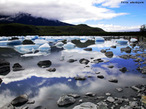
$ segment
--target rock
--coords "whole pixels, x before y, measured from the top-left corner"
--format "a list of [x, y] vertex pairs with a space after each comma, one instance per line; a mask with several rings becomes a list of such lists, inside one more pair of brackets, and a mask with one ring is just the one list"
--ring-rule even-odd
[[121, 88], [117, 88], [115, 89], [119, 92], [122, 92], [124, 90]]
[[125, 59], [129, 59], [130, 57], [130, 55], [122, 55], [118, 57]]
[[137, 62], [142, 62], [145, 61], [141, 58], [138, 58], [134, 61]]
[[131, 109], [131, 107], [129, 106], [125, 106], [127, 105], [120, 107], [120, 109]]
[[107, 105], [108, 106], [106, 103], [107, 102], [101, 102], [103, 101], [97, 103], [97, 109], [108, 109]]
[[99, 51], [102, 53], [106, 53], [106, 50], [103, 49]]
[[81, 104], [74, 107], [73, 109], [97, 109], [97, 105], [93, 103], [89, 102], [85, 102]]
[[103, 96], [98, 96], [97, 99], [105, 99], [105, 97]]
[[146, 66], [145, 66], [141, 68], [141, 72], [142, 74], [146, 74]]
[[113, 65], [109, 65], [108, 68], [113, 68], [114, 66]]
[[146, 106], [146, 96], [143, 95], [141, 98], [141, 102], [144, 106], [145, 108]]
[[58, 106], [67, 106], [75, 103], [76, 100], [72, 97], [71, 96], [63, 95], [65, 96], [61, 96], [57, 102]]
[[78, 61], [82, 64], [88, 64], [90, 61], [87, 59], [83, 58]]
[[88, 51], [92, 51], [92, 48], [86, 48], [83, 50]]
[[43, 68], [50, 67], [52, 63], [50, 60], [46, 60], [38, 62], [37, 66], [38, 64], [38, 66]]
[[120, 70], [120, 71], [124, 73], [128, 70], [126, 69], [128, 68], [124, 67], [118, 70]]
[[84, 95], [91, 97], [95, 97], [93, 96], [97, 95], [91, 92], [88, 92]]
[[110, 79], [109, 82], [118, 83], [118, 80], [113, 78], [114, 79]]
[[84, 101], [81, 99], [80, 98], [79, 103], [82, 103]]
[[137, 102], [135, 101], [130, 101], [129, 104], [131, 108], [134, 108], [138, 106]]
[[2, 79], [0, 77], [0, 85], [2, 83]]
[[68, 94], [68, 96], [70, 96], [74, 98], [79, 98], [81, 96], [77, 94]]
[[100, 58], [98, 59], [94, 59], [93, 62], [95, 63], [99, 63], [105, 61]]
[[70, 59], [66, 62], [72, 63], [78, 60], [73, 59]]
[[56, 68], [50, 68], [46, 70], [50, 72], [55, 72], [56, 70]]
[[105, 93], [106, 96], [111, 96], [111, 93]]
[[17, 71], [24, 70], [20, 64], [19, 63], [15, 63], [12, 68], [13, 68], [13, 71]]
[[7, 75], [10, 71], [10, 63], [4, 60], [0, 59], [0, 75]]
[[141, 92], [141, 88], [140, 90], [139, 88], [135, 86], [131, 86], [132, 89], [138, 92]]
[[77, 76], [73, 78], [76, 80], [85, 80], [87, 79], [83, 76]]
[[28, 96], [26, 95], [21, 95], [17, 97], [13, 100], [12, 100], [11, 104], [14, 106], [21, 106], [25, 104], [28, 100]]
[[114, 45], [112, 46], [110, 47], [112, 48], [116, 48], [116, 46]]
[[41, 106], [38, 106], [33, 109], [45, 109]]
[[131, 49], [128, 45], [126, 48], [121, 48], [121, 52], [131, 53]]
[[34, 44], [35, 43], [31, 40], [25, 40], [21, 43], [24, 45], [30, 44]]
[[112, 103], [116, 100], [112, 97], [107, 97], [107, 101], [108, 101]]
[[101, 79], [105, 78], [104, 77], [103, 75], [98, 75], [97, 77]]
[[100, 72], [95, 72], [95, 74], [100, 74]]
[[109, 51], [105, 53], [105, 56], [109, 57], [107, 58], [112, 58], [113, 56], [113, 52], [111, 51]]

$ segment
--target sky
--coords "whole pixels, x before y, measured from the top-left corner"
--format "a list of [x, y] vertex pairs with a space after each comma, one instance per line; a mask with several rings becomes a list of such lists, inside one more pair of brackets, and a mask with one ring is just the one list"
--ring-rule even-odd
[[[106, 31], [139, 31], [140, 26], [144, 24], [146, 24], [146, 0], [0, 0], [0, 14], [15, 14], [20, 12], [29, 13], [34, 16], [39, 17], [43, 17], [49, 19], [53, 19], [62, 21], [67, 23], [76, 24], [86, 24], [93, 27], [99, 27], [105, 30]], [[133, 1], [136, 2], [140, 2], [138, 3], [129, 3]], [[121, 3], [122, 1], [126, 1], [128, 3]], [[139, 3], [142, 2], [144, 3]]]

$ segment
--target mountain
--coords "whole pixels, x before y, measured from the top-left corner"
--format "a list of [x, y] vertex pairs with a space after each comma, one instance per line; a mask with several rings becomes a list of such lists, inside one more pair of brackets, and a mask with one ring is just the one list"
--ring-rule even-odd
[[13, 23], [17, 23], [29, 25], [42, 26], [74, 26], [71, 24], [65, 23], [58, 20], [49, 20], [45, 18], [39, 17], [35, 17], [30, 14], [26, 13], [17, 13], [19, 14], [11, 15], [0, 15], [0, 24], [6, 24]]

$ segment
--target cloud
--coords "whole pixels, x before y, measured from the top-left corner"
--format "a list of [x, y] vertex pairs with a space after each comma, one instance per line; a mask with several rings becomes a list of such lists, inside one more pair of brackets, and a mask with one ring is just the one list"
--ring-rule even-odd
[[[112, 10], [102, 6], [113, 7], [118, 7], [119, 5], [119, 0], [107, 0], [109, 1], [103, 0], [63, 0], [1, 0], [0, 3], [0, 13], [11, 14], [17, 13], [20, 12], [26, 12], [38, 17], [44, 17], [50, 19], [55, 19], [71, 23], [79, 22], [80, 23], [89, 20], [96, 20], [109, 19], [119, 16], [128, 14], [126, 13], [116, 13]], [[97, 7], [96, 4], [102, 5], [99, 7]]]
[[105, 30], [106, 31], [111, 32], [124, 31], [139, 31], [140, 26], [139, 25], [133, 26], [124, 26], [109, 24], [98, 24], [96, 25], [91, 25], [89, 26], [95, 27], [99, 27]]

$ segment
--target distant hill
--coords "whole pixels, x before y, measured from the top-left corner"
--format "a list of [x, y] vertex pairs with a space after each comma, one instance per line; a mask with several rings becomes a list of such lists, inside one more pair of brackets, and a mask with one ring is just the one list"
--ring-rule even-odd
[[0, 24], [0, 36], [7, 35], [5, 36], [18, 35], [94, 35], [101, 32], [103, 32], [105, 31], [100, 28], [96, 28], [90, 27], [84, 24], [77, 25], [73, 26], [43, 26], [27, 25], [15, 23], [11, 23], [9, 24]]
[[0, 15], [0, 24], [1, 24], [5, 23], [3, 24], [13, 23], [17, 23], [29, 25], [42, 26], [74, 26], [71, 24], [65, 23], [58, 20], [49, 20], [45, 18], [39, 17], [35, 17], [30, 14], [26, 13], [17, 13], [19, 14], [11, 15]]

